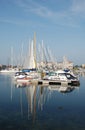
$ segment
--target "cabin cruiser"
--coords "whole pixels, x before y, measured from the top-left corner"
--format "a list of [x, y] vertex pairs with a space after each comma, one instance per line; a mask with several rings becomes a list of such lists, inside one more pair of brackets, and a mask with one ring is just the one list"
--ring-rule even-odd
[[19, 79], [17, 78], [21, 79], [26, 77], [28, 75], [24, 72], [18, 71], [20, 72], [16, 72], [14, 76], [15, 79]]
[[29, 82], [32, 78], [31, 74], [30, 77], [27, 73], [23, 72], [16, 72], [14, 76], [15, 81], [16, 81], [20, 83], [24, 83]]
[[16, 72], [14, 76], [14, 79], [18, 82], [28, 82], [34, 79], [38, 79], [39, 78], [39, 74], [35, 71], [33, 70], [25, 69], [19, 72]]
[[43, 77], [43, 80], [47, 80], [56, 81], [65, 82], [69, 82], [70, 80], [71, 83], [77, 85], [75, 84], [79, 84], [79, 80], [77, 76], [70, 72], [67, 72], [63, 70], [59, 70], [57, 71], [49, 72], [49, 74]]

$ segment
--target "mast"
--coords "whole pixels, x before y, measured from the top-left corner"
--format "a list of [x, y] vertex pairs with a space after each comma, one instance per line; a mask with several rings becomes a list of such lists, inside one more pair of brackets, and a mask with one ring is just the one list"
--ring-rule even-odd
[[13, 47], [11, 47], [11, 67], [13, 67]]
[[29, 62], [29, 67], [27, 68], [31, 69], [36, 68], [35, 66], [34, 53], [34, 45], [33, 40], [32, 40], [30, 48], [30, 53], [29, 57], [30, 55], [29, 59], [30, 57]]
[[34, 45], [33, 43], [34, 56], [35, 68], [37, 68], [36, 55], [36, 33], [34, 31], [34, 37], [33, 41]]
[[21, 68], [23, 68], [23, 44], [22, 42], [21, 51]]

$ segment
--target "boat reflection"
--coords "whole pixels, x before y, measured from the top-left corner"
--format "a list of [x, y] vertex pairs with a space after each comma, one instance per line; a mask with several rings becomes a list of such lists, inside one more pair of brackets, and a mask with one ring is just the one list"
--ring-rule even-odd
[[72, 92], [75, 88], [75, 86], [69, 86], [71, 85], [67, 86], [60, 86], [56, 85], [58, 86], [49, 86], [49, 89], [52, 91], [57, 91], [63, 93], [67, 93]]
[[17, 88], [23, 88], [28, 86], [32, 83], [28, 82], [24, 83], [25, 82], [21, 83], [22, 82], [18, 83], [16, 81], [15, 86]]
[[[41, 85], [29, 84], [30, 83], [26, 84], [28, 83], [22, 84], [24, 83], [20, 83], [15, 85], [17, 87], [15, 88], [20, 88], [21, 91], [23, 87], [24, 88], [26, 96], [27, 102], [27, 106], [28, 110], [27, 111], [28, 115], [28, 119], [31, 117], [33, 120], [34, 122], [36, 117], [36, 112], [42, 111], [47, 102], [50, 101], [52, 95], [55, 90], [55, 92], [54, 94], [58, 94], [56, 92], [57, 92], [62, 93], [67, 93], [71, 92], [77, 88], [79, 88], [79, 86], [75, 87], [77, 86], [69, 86], [71, 85], [67, 86], [56, 85], [52, 86], [53, 85], [45, 86]], [[21, 113], [23, 113], [22, 110], [23, 110], [22, 107], [23, 105], [21, 105], [21, 109]], [[19, 100], [21, 101], [21, 104], [22, 104], [22, 100], [24, 99]], [[20, 97], [23, 98], [23, 96]]]

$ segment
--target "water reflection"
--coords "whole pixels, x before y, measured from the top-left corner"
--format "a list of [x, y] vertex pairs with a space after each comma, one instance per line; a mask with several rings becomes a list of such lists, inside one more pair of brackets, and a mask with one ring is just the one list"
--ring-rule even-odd
[[75, 88], [75, 86], [69, 86], [71, 85], [67, 86], [49, 86], [49, 89], [52, 91], [57, 91], [63, 93], [67, 93], [72, 92]]
[[27, 83], [15, 83], [10, 76], [0, 75], [0, 128], [1, 130], [14, 129], [19, 130], [17, 129], [23, 130], [21, 129], [30, 130], [55, 130], [55, 129], [68, 130], [68, 129], [73, 130], [78, 129], [76, 130], [85, 129], [85, 122], [84, 124], [85, 118], [85, 114], [84, 116], [85, 110], [85, 77], [80, 77], [81, 84], [79, 85], [81, 86], [68, 86], [62, 85], [64, 86], [59, 85], [55, 85], [45, 86], [41, 85], [41, 86], [33, 84]]
[[[23, 116], [23, 103], [22, 105], [23, 101], [22, 103], [23, 99], [21, 98], [23, 98], [22, 94], [22, 90], [25, 89], [25, 93], [27, 101], [27, 105], [28, 119], [30, 118], [34, 119], [32, 120], [35, 121], [36, 115], [37, 112], [38, 114], [38, 111], [42, 111], [44, 107], [51, 98], [53, 92], [54, 94], [59, 93], [63, 94], [62, 93], [66, 94], [72, 92], [77, 88], [79, 88], [79, 86], [72, 86], [68, 85], [70, 86], [53, 85], [45, 86], [41, 85], [37, 85], [28, 83], [18, 83], [14, 85], [16, 86], [15, 87], [20, 90], [20, 96], [21, 112], [21, 116]], [[63, 107], [59, 106], [60, 109]]]
[[18, 82], [20, 83], [15, 82], [15, 87], [17, 88], [21, 88], [28, 87], [30, 84], [30, 82], [22, 83]]
[[83, 77], [85, 77], [85, 72], [80, 72], [79, 75]]

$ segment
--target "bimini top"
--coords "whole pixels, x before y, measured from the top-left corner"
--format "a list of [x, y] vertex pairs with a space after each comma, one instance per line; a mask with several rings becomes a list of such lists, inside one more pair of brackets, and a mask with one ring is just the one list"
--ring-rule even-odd
[[31, 68], [33, 69], [22, 69], [22, 72], [25, 72], [36, 71], [36, 68]]

